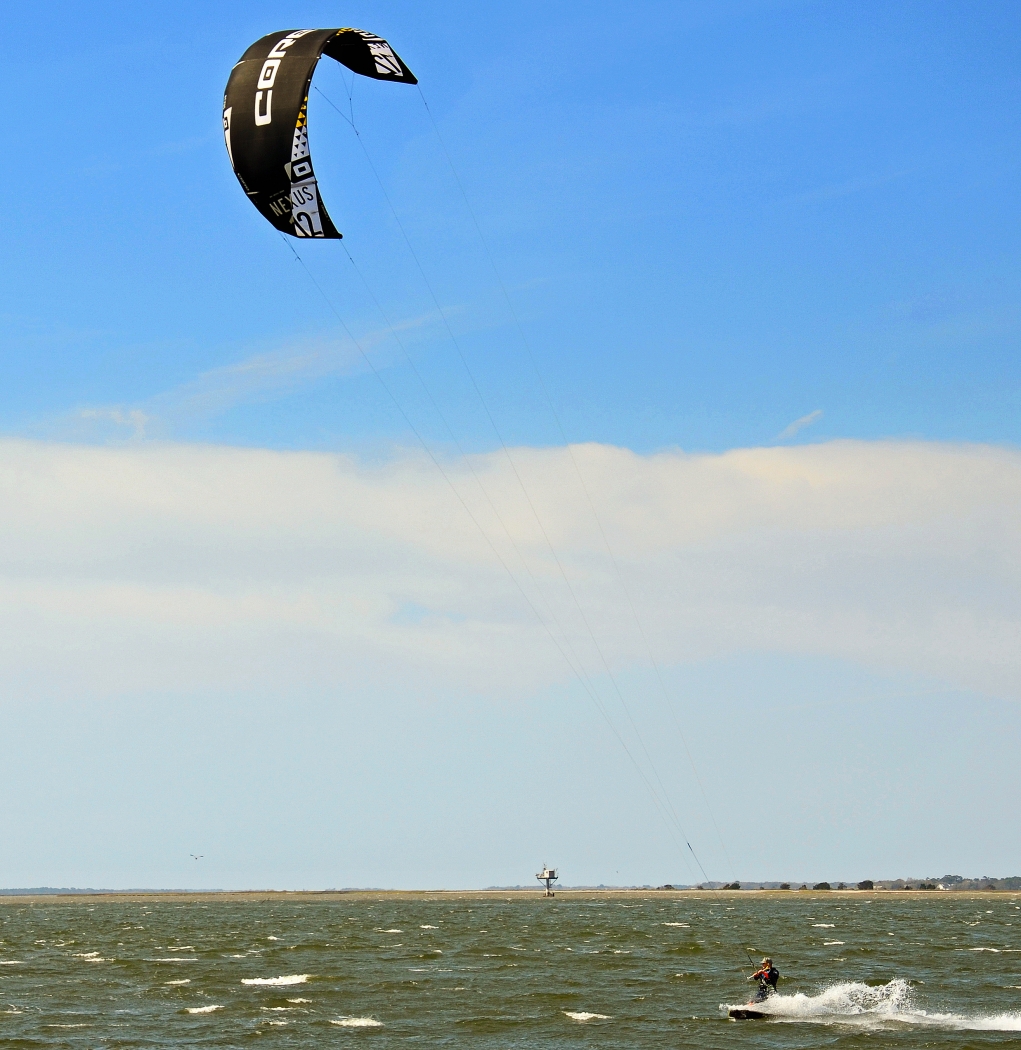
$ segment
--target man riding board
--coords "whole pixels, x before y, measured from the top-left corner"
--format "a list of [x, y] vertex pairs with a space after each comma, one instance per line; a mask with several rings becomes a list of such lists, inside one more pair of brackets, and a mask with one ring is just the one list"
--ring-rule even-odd
[[759, 1002], [764, 1000], [770, 995], [775, 993], [778, 980], [780, 975], [778, 969], [774, 966], [771, 958], [767, 957], [762, 960], [761, 968], [748, 978], [759, 981], [759, 986], [754, 1001]]

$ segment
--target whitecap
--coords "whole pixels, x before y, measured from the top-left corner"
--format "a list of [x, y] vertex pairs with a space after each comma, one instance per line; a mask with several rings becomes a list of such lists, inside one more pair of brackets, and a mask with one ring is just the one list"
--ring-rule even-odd
[[287, 999], [287, 1002], [297, 1004], [306, 1004], [311, 1003], [311, 1000], [304, 998], [291, 998]]
[[187, 1008], [186, 1012], [190, 1014], [208, 1014], [224, 1008], [222, 1005], [209, 1005], [204, 1007]]
[[164, 982], [166, 986], [181, 986], [186, 985], [191, 983], [190, 979], [179, 979], [181, 980], [176, 980]]
[[330, 1023], [337, 1026], [355, 1028], [368, 1028], [383, 1027], [383, 1023], [371, 1017], [345, 1017], [340, 1019], [331, 1019]]
[[272, 941], [276, 941], [280, 939], [275, 936], [267, 936], [266, 940]]
[[588, 1022], [594, 1020], [608, 1020], [612, 1019], [611, 1015], [605, 1015], [593, 1012], [579, 1011], [564, 1011], [564, 1015], [575, 1021], [582, 1022]]
[[0, 960], [0, 965], [12, 966], [15, 965], [24, 965], [23, 961], [15, 960]]
[[811, 925], [815, 928], [834, 928], [836, 924], [828, 923], [814, 923]]
[[290, 975], [268, 978], [258, 978], [242, 979], [241, 983], [244, 985], [255, 986], [286, 986], [306, 983], [312, 974], [299, 974], [297, 975]]
[[833, 940], [835, 941], [827, 941], [823, 942], [823, 946], [831, 946], [844, 945], [845, 942], [839, 941]]
[[423, 929], [438, 929], [438, 927], [431, 925], [422, 925], [418, 928]]
[[689, 928], [689, 924], [685, 923], [677, 922], [665, 922], [661, 924], [668, 927]]

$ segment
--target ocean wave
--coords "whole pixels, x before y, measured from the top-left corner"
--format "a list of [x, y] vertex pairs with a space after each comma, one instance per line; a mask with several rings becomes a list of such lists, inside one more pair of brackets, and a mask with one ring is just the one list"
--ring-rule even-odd
[[[836, 1025], [851, 1025], [866, 1029], [887, 1029], [913, 1026], [952, 1031], [1021, 1031], [1021, 1013], [1008, 1012], [992, 1015], [964, 1015], [952, 1013], [928, 1012], [915, 1004], [908, 981], [895, 979], [887, 984], [873, 987], [857, 982], [849, 982], [832, 985], [816, 995], [797, 993], [793, 995], [776, 994], [755, 1006], [771, 1020], [792, 1023], [812, 1023]], [[733, 1006], [722, 1006], [721, 1011], [725, 1012]]]
[[210, 1005], [206, 1006], [191, 1008], [187, 1008], [186, 1012], [190, 1014], [208, 1014], [224, 1008], [222, 1005]]
[[608, 1020], [612, 1019], [611, 1015], [605, 1015], [593, 1012], [579, 1011], [564, 1011], [565, 1016], [575, 1021], [584, 1023], [595, 1020]]
[[267, 978], [258, 978], [242, 979], [241, 983], [244, 985], [255, 986], [286, 986], [306, 983], [312, 975], [308, 974], [298, 974]]
[[354, 1028], [368, 1028], [383, 1027], [383, 1023], [371, 1017], [345, 1017], [338, 1019], [331, 1019], [330, 1023], [336, 1026]]

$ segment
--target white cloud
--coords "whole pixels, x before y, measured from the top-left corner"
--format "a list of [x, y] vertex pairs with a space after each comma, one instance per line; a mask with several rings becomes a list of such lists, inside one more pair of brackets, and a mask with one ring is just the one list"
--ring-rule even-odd
[[77, 414], [80, 420], [91, 425], [108, 425], [114, 428], [131, 428], [134, 438], [141, 438], [145, 436], [145, 431], [149, 418], [145, 413], [138, 409], [130, 410], [118, 408], [100, 408], [98, 409], [83, 409]]
[[[348, 456], [164, 444], [103, 448], [6, 439], [0, 443], [0, 680], [5, 696], [98, 695], [230, 690], [289, 696], [339, 685], [520, 695], [570, 677], [552, 644], [435, 468], [419, 452], [400, 452], [384, 465], [365, 465]], [[624, 449], [588, 444], [573, 449], [658, 659], [665, 665], [750, 650], [849, 659], [869, 668], [923, 673], [964, 688], [1021, 698], [1021, 454], [1003, 448], [911, 442], [833, 442], [809, 447], [735, 450], [722, 455], [636, 454]], [[608, 660], [616, 669], [641, 663], [644, 652], [565, 449], [517, 449], [514, 459]], [[451, 462], [447, 470], [538, 608], [548, 601], [571, 646], [595, 676], [600, 662], [502, 453], [477, 457], [474, 464], [539, 586], [529, 577], [467, 470]]]
[[786, 427], [777, 435], [776, 440], [786, 440], [794, 437], [801, 430], [815, 423], [824, 415], [822, 409], [817, 409], [795, 420]]
[[215, 414], [226, 410], [239, 403], [282, 395], [292, 389], [331, 374], [345, 374], [357, 368], [360, 362], [360, 355], [356, 346], [349, 341], [337, 343], [322, 341], [251, 356], [241, 361], [202, 373], [193, 380], [154, 397], [150, 402], [154, 413], [162, 418]]
[[190, 380], [148, 398], [135, 407], [123, 405], [90, 406], [47, 422], [32, 433], [74, 440], [99, 440], [122, 438], [128, 428], [134, 438], [157, 435], [167, 437], [183, 423], [224, 413], [239, 404], [273, 400], [330, 376], [348, 375], [368, 368], [363, 353], [372, 359], [375, 368], [386, 368], [396, 351], [394, 336], [426, 327], [436, 322], [436, 313], [396, 322], [392, 328], [361, 331], [357, 346], [350, 338], [308, 340], [251, 355], [245, 359], [205, 371]]

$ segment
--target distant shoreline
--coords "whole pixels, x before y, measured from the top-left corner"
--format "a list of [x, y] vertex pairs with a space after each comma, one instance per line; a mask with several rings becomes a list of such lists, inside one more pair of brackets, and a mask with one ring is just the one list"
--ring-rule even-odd
[[[541, 889], [522, 888], [493, 890], [354, 890], [298, 891], [267, 890], [235, 891], [160, 890], [36, 892], [0, 891], [0, 904], [64, 902], [75, 901], [160, 902], [164, 901], [204, 903], [239, 901], [262, 902], [304, 902], [390, 900], [401, 901], [478, 900], [543, 900]], [[1018, 890], [993, 890], [924, 891], [895, 889], [857, 890], [770, 889], [720, 890], [697, 889], [563, 888], [557, 890], [551, 906], [558, 900], [586, 900], [655, 898], [659, 899], [772, 898], [821, 897], [923, 899], [989, 898], [1020, 895]]]

